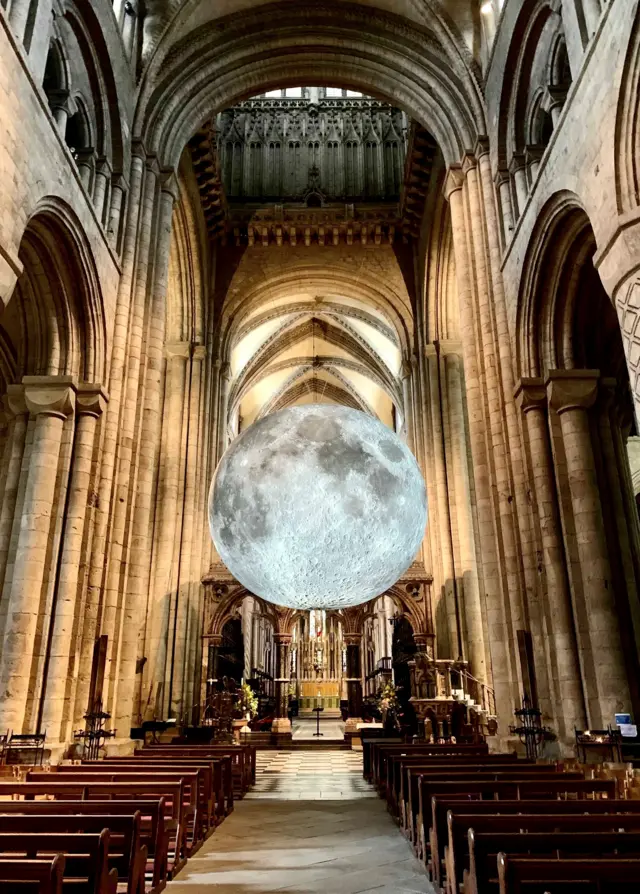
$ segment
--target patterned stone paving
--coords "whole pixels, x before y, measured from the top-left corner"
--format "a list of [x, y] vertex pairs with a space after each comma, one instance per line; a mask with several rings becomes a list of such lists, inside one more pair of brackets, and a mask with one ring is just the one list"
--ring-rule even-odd
[[[202, 894], [213, 891], [223, 894], [260, 894], [264, 892], [285, 891], [296, 894], [434, 894], [422, 867], [387, 812], [383, 803], [361, 779], [361, 754], [351, 752], [259, 752], [256, 789], [236, 805], [235, 810], [167, 888], [168, 894]], [[319, 800], [315, 796], [324, 789], [329, 795]], [[266, 797], [264, 789], [274, 783], [272, 793]]]
[[310, 800], [332, 800], [376, 798], [376, 794], [362, 776], [362, 754], [358, 752], [337, 750], [320, 751], [300, 750], [296, 751], [259, 751], [257, 757], [256, 785], [245, 797], [249, 799]]

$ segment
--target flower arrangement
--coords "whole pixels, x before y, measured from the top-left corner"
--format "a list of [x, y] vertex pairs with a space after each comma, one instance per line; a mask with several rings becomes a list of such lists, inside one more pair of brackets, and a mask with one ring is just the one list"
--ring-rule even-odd
[[252, 718], [256, 715], [258, 708], [258, 698], [248, 683], [242, 683], [240, 689], [239, 706], [243, 714], [249, 714]]
[[380, 711], [384, 713], [398, 708], [398, 701], [397, 690], [393, 682], [389, 681], [379, 691], [377, 699], [377, 704]]

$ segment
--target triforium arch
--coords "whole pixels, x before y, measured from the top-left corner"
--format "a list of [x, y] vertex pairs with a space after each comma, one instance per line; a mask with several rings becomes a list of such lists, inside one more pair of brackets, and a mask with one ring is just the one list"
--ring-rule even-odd
[[637, 709], [639, 607], [637, 596], [640, 536], [626, 445], [627, 436], [635, 433], [634, 414], [619, 322], [592, 262], [596, 247], [591, 223], [576, 196], [565, 192], [551, 198], [540, 217], [524, 263], [517, 326], [519, 383], [516, 396], [522, 410], [528, 472], [535, 509], [535, 537], [540, 551], [541, 611], [532, 620], [532, 678], [541, 703], [549, 706], [562, 739], [569, 743], [574, 727], [603, 725], [616, 710]]

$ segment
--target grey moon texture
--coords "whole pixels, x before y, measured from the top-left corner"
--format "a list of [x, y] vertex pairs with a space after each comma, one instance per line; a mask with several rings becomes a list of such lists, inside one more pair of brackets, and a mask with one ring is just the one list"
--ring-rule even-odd
[[305, 405], [284, 409], [254, 423], [234, 440], [221, 459], [213, 479], [209, 497], [209, 524], [214, 545], [228, 569], [250, 592], [278, 605], [301, 609], [355, 606], [383, 593], [396, 582], [413, 562], [424, 534], [427, 516], [425, 484], [413, 454], [394, 432], [378, 420], [362, 412], [334, 405]]

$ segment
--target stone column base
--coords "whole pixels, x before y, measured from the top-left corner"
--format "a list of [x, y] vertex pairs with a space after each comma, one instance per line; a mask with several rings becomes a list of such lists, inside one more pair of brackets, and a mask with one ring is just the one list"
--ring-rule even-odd
[[287, 718], [276, 718], [273, 721], [271, 734], [273, 746], [274, 745], [279, 748], [284, 747], [291, 746], [292, 742], [292, 728], [291, 721]]

